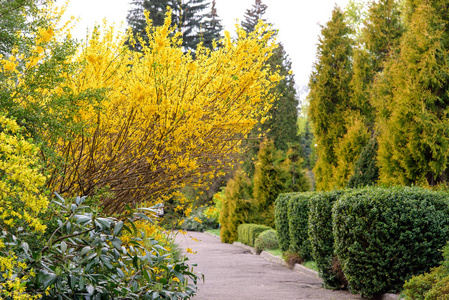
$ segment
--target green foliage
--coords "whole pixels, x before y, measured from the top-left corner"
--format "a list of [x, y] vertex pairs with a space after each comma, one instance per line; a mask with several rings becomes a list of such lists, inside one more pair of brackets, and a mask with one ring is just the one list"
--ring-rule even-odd
[[277, 249], [279, 246], [277, 236], [277, 234], [275, 230], [270, 229], [270, 230], [263, 231], [256, 239], [254, 244], [254, 248], [255, 248], [258, 254], [265, 250]]
[[238, 240], [242, 243], [248, 245], [252, 247], [254, 246], [255, 241], [262, 232], [272, 229], [273, 228], [264, 225], [256, 224], [240, 224], [238, 227]]
[[336, 255], [334, 249], [334, 238], [332, 226], [332, 210], [333, 204], [346, 192], [341, 190], [337, 190], [330, 192], [322, 192], [316, 193], [309, 200], [310, 211], [309, 214], [309, 225], [308, 227], [313, 259], [316, 263], [320, 277], [323, 281], [325, 288], [336, 289], [344, 288], [346, 283], [339, 273], [335, 266]]
[[253, 181], [254, 187], [253, 193], [255, 204], [257, 205], [259, 213], [262, 217], [263, 223], [274, 228], [274, 202], [279, 194], [284, 191], [285, 174], [279, 164], [282, 155], [275, 149], [273, 141], [269, 140], [266, 140], [261, 144], [256, 163], [256, 168]]
[[422, 273], [437, 265], [441, 260], [442, 256], [440, 250], [445, 244], [449, 237], [449, 211], [447, 194], [435, 192], [418, 188], [402, 187], [392, 188], [366, 188], [354, 191], [339, 198], [333, 208], [333, 232], [335, 240], [335, 251], [341, 262], [343, 271], [352, 292], [368, 296], [383, 293], [395, 293], [399, 291], [406, 280], [413, 275]]
[[289, 194], [290, 199], [288, 205], [288, 216], [290, 239], [289, 251], [297, 253], [306, 261], [312, 259], [312, 253], [310, 241], [308, 237], [309, 208], [309, 201], [313, 196], [315, 192], [307, 192], [303, 193], [295, 193]]
[[322, 30], [317, 49], [318, 55], [309, 83], [310, 91], [308, 98], [309, 102], [309, 108], [308, 115], [313, 124], [314, 136], [316, 140], [318, 161], [317, 159], [314, 169], [316, 180], [316, 188], [319, 190], [328, 190], [334, 188], [333, 177], [333, 169], [337, 163], [334, 146], [338, 144], [339, 139], [346, 133], [346, 117], [347, 113], [350, 108], [350, 98], [351, 92], [350, 83], [352, 76], [352, 49], [351, 30], [346, 23], [344, 13], [339, 7], [335, 7], [333, 11], [331, 19]]
[[[138, 299], [162, 298], [169, 299], [186, 299], [196, 294], [197, 275], [191, 272], [191, 268], [186, 264], [187, 258], [177, 260], [155, 240], [136, 228], [134, 224], [140, 220], [151, 221], [150, 215], [155, 214], [155, 209], [148, 208], [122, 216], [122, 220], [110, 217], [103, 217], [90, 207], [84, 206], [85, 197], [77, 197], [74, 202], [65, 200], [58, 195], [58, 199], [53, 202], [61, 208], [57, 213], [57, 227], [51, 234], [43, 247], [33, 248], [25, 241], [29, 233], [25, 230], [16, 236], [4, 231], [2, 238], [9, 241], [6, 249], [2, 250], [3, 254], [15, 255], [18, 261], [27, 262], [28, 267], [24, 269], [16, 269], [18, 277], [26, 278], [27, 294], [32, 295], [44, 294], [43, 299], [75, 299], [87, 297], [94, 299], [115, 299], [119, 298]], [[126, 230], [131, 239], [127, 241], [124, 238]]]
[[377, 152], [378, 148], [377, 137], [372, 137], [363, 149], [354, 165], [354, 173], [349, 179], [347, 187], [351, 188], [355, 188], [367, 186], [374, 185], [376, 184], [379, 176], [379, 170], [377, 164]]
[[[152, 20], [154, 26], [160, 26], [164, 24], [165, 15], [168, 6], [172, 11], [172, 23], [177, 26], [182, 34], [183, 41], [182, 45], [186, 51], [190, 50], [195, 51], [197, 46], [204, 38], [202, 27], [206, 25], [208, 28], [210, 25], [206, 20], [204, 11], [208, 5], [204, 0], [190, 0], [181, 2], [176, 0], [132, 0], [133, 8], [128, 12], [127, 21], [132, 30], [135, 37], [139, 37], [148, 42], [148, 37], [145, 30], [146, 26], [146, 20], [144, 14], [145, 10], [150, 12], [149, 18]], [[142, 50], [142, 46], [139, 42], [135, 48], [138, 52]]]
[[436, 185], [447, 180], [447, 169], [449, 161], [449, 135], [447, 131], [449, 124], [449, 117], [447, 113], [447, 105], [449, 101], [449, 96], [446, 92], [449, 85], [447, 74], [449, 73], [447, 46], [449, 42], [449, 37], [445, 29], [449, 24], [449, 17], [445, 8], [447, 1], [407, 1], [414, 8], [406, 13], [410, 14], [406, 24], [407, 30], [402, 37], [400, 53], [389, 61], [389, 66], [385, 75], [389, 81], [389, 93], [376, 100], [381, 111], [378, 115], [377, 123], [380, 130], [378, 158], [380, 170], [380, 182], [407, 185]]
[[250, 207], [249, 199], [251, 199], [251, 182], [247, 176], [240, 169], [235, 173], [233, 178], [229, 180], [225, 190], [225, 198], [223, 202], [223, 207], [220, 213], [220, 219], [221, 229], [220, 233], [221, 241], [225, 243], [232, 243], [237, 240], [238, 235], [237, 233], [237, 229], [239, 225], [245, 222], [249, 219]]
[[289, 249], [290, 243], [290, 235], [288, 213], [288, 207], [290, 199], [295, 193], [286, 194], [288, 193], [283, 193], [278, 196], [275, 202], [275, 226], [278, 237], [279, 246], [282, 251], [285, 252]]
[[445, 271], [443, 266], [438, 266], [440, 267], [433, 268], [429, 273], [425, 273], [417, 276], [414, 276], [404, 284], [404, 293], [408, 299], [413, 300], [438, 299], [437, 297], [431, 298], [427, 296], [429, 292], [437, 283], [437, 282], [441, 281], [444, 276]]
[[198, 231], [202, 232], [208, 229], [213, 229], [218, 228], [218, 220], [213, 218], [209, 218], [209, 217], [205, 215], [205, 208], [199, 208], [195, 210], [194, 210], [189, 217], [185, 218], [183, 223], [182, 223], [181, 227], [183, 230], [192, 231]]

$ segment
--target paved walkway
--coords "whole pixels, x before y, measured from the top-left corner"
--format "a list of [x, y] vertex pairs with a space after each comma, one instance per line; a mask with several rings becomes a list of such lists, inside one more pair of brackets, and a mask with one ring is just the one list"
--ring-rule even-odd
[[[177, 235], [177, 241], [184, 250], [188, 247], [197, 252], [196, 254], [189, 254], [189, 263], [197, 263], [195, 271], [205, 274], [205, 282], [199, 283], [199, 291], [193, 300], [270, 300], [309, 299], [314, 300], [337, 299], [362, 299], [346, 291], [332, 291], [321, 288], [321, 281], [316, 275], [293, 271], [284, 266], [268, 261], [258, 255], [254, 255], [247, 250], [239, 246], [221, 243], [218, 237], [196, 232], [189, 232], [189, 236]], [[190, 237], [198, 239], [199, 243], [194, 241]]]

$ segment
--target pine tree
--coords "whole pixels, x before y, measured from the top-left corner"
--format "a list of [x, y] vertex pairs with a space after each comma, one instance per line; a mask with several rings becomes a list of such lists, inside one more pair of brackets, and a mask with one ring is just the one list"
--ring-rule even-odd
[[385, 71], [385, 78], [389, 80], [389, 93], [380, 99], [377, 122], [380, 130], [378, 158], [380, 170], [380, 182], [387, 183], [425, 185], [435, 185], [447, 181], [449, 157], [449, 117], [448, 113], [449, 97], [447, 91], [449, 87], [449, 56], [447, 50], [449, 43], [449, 35], [446, 29], [449, 25], [449, 13], [445, 7], [449, 6], [449, 1], [407, 1], [408, 13], [406, 26], [407, 30], [401, 42], [401, 50], [397, 58], [391, 60]]
[[215, 7], [217, 1], [213, 0], [211, 4], [211, 8], [209, 13], [205, 15], [205, 19], [202, 26], [201, 37], [203, 43], [206, 48], [212, 49], [214, 40], [218, 42], [221, 37], [221, 32], [223, 31], [223, 27], [217, 13], [217, 9]]
[[373, 136], [369, 141], [363, 149], [359, 157], [354, 165], [354, 172], [350, 179], [349, 179], [347, 187], [350, 188], [358, 188], [366, 186], [375, 185], [379, 177], [379, 169], [377, 165], [377, 152], [378, 148], [377, 137]]
[[255, 27], [260, 19], [266, 23], [266, 19], [262, 18], [265, 13], [267, 8], [267, 5], [263, 4], [261, 0], [255, 0], [255, 5], [254, 3], [251, 9], [247, 9], [244, 16], [244, 21], [242, 22], [242, 26], [245, 31], [249, 33], [250, 32], [254, 31]]
[[317, 186], [317, 190], [325, 190], [332, 189], [335, 184], [333, 181], [333, 170], [336, 166], [337, 162], [335, 147], [346, 132], [346, 116], [348, 109], [351, 109], [350, 102], [350, 98], [351, 92], [350, 83], [352, 76], [352, 67], [351, 63], [352, 55], [352, 46], [353, 42], [350, 37], [351, 30], [346, 23], [344, 14], [339, 7], [335, 7], [333, 11], [331, 19], [322, 30], [318, 46], [318, 59], [314, 66], [314, 70], [310, 78], [309, 109], [308, 115], [313, 123], [314, 134], [317, 146], [317, 153], [318, 159], [314, 168]]

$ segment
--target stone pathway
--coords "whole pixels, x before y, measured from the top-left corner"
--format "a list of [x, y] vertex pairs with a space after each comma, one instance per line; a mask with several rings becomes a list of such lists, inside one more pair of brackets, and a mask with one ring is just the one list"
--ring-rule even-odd
[[[195, 271], [205, 274], [205, 282], [199, 283], [199, 293], [192, 299], [199, 300], [270, 300], [309, 299], [314, 300], [337, 299], [363, 299], [346, 291], [332, 291], [321, 288], [321, 281], [317, 276], [304, 272], [293, 271], [286, 267], [266, 260], [258, 255], [253, 255], [250, 251], [239, 246], [221, 243], [218, 237], [196, 232], [189, 232], [189, 237], [178, 234], [176, 241], [183, 249], [190, 248], [197, 254], [189, 254], [189, 264], [196, 263]], [[200, 241], [192, 241], [192, 237]]]

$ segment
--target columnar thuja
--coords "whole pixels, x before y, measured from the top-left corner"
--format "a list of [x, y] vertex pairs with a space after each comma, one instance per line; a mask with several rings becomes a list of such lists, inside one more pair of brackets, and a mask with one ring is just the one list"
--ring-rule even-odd
[[194, 59], [189, 53], [184, 54], [180, 46], [180, 39], [167, 17], [162, 27], [152, 27], [150, 20], [147, 30], [149, 43], [142, 42], [143, 52], [132, 52], [122, 44], [128, 36], [115, 35], [112, 28], [102, 36], [96, 30], [77, 58], [82, 67], [76, 76], [69, 79], [68, 87], [79, 93], [91, 90], [102, 91], [104, 99], [97, 106], [94, 101], [87, 101], [79, 112], [80, 120], [90, 122], [93, 126], [83, 134], [74, 135], [72, 140], [60, 141], [59, 150], [67, 162], [63, 177], [53, 178], [52, 185], [61, 192], [88, 195], [93, 193], [95, 187], [109, 186], [115, 197], [103, 203], [108, 211], [120, 211], [126, 204], [167, 199], [177, 190], [188, 184], [200, 187], [217, 175], [237, 157], [241, 142], [257, 121], [270, 107], [274, 98], [267, 93], [280, 78], [266, 69], [265, 63], [275, 46], [272, 32], [264, 24], [259, 24], [255, 31], [247, 36], [241, 28], [237, 29], [238, 39], [232, 39], [228, 33], [221, 42], [224, 46], [214, 52], [199, 45]]

